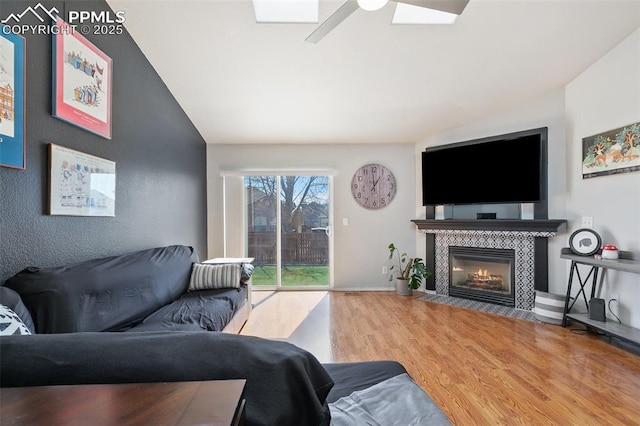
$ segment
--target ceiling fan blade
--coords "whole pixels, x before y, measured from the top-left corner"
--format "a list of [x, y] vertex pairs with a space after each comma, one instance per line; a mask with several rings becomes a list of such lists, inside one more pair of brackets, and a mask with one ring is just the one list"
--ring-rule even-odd
[[316, 43], [320, 40], [356, 10], [359, 8], [357, 0], [348, 0], [328, 18], [312, 33], [304, 40], [308, 42]]
[[465, 8], [469, 2], [469, 0], [393, 0], [398, 3], [402, 3], [436, 10], [455, 14], [460, 15]]

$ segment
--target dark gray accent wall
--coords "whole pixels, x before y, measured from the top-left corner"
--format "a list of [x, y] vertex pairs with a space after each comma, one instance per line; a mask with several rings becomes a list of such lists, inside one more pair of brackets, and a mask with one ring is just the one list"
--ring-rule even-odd
[[[113, 59], [112, 140], [106, 139], [52, 117], [52, 36], [26, 34], [26, 171], [0, 167], [0, 282], [28, 266], [56, 266], [153, 247], [176, 244], [193, 245], [201, 259], [206, 255], [206, 146], [203, 139], [139, 48], [125, 30], [123, 35], [86, 35], [87, 39]], [[73, 217], [48, 215], [48, 146], [51, 142], [116, 162], [116, 217]], [[69, 10], [111, 10], [105, 1], [41, 1], [48, 9], [55, 6], [65, 18]], [[21, 13], [28, 5], [35, 6], [38, 1], [16, 1], [0, 0], [0, 16], [2, 20], [12, 12]], [[26, 15], [21, 23], [39, 24], [35, 17]]]

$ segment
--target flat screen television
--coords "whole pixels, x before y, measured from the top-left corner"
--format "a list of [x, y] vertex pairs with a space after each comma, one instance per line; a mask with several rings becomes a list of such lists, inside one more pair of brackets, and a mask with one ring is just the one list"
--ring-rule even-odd
[[536, 203], [546, 200], [547, 182], [547, 127], [428, 148], [422, 152], [422, 188], [423, 206], [508, 203]]

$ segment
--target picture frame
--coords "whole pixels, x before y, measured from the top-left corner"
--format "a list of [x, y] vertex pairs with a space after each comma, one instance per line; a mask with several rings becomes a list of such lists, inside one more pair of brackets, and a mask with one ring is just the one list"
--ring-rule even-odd
[[0, 37], [0, 166], [18, 169], [26, 169], [26, 140], [25, 136], [26, 128], [25, 118], [26, 114], [26, 42], [25, 38], [10, 31], [6, 31], [7, 26], [2, 26]]
[[582, 173], [583, 179], [591, 178], [600, 176], [640, 171], [640, 122], [622, 127], [587, 137], [582, 139]]
[[81, 216], [115, 216], [116, 184], [116, 163], [112, 161], [51, 143], [49, 147], [49, 215]]
[[574, 254], [582, 256], [590, 256], [598, 252], [601, 248], [602, 240], [599, 234], [595, 231], [589, 228], [581, 228], [572, 233], [569, 239], [569, 247]]
[[112, 59], [90, 42], [83, 35], [69, 27], [65, 21], [57, 16], [56, 25], [60, 30], [52, 37], [53, 43], [53, 102], [52, 113], [54, 117], [61, 119], [107, 139], [111, 139], [112, 123]]

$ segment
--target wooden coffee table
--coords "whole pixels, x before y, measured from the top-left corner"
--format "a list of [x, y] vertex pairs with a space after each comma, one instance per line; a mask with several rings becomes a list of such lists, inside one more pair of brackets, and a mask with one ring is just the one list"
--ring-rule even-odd
[[234, 425], [244, 425], [244, 409], [245, 401], [243, 395], [246, 380], [222, 380], [218, 381], [207, 381], [90, 385], [48, 386], [36, 387], [0, 388], [0, 424], [5, 425], [15, 424], [24, 425], [87, 425], [91, 426], [110, 425]]

